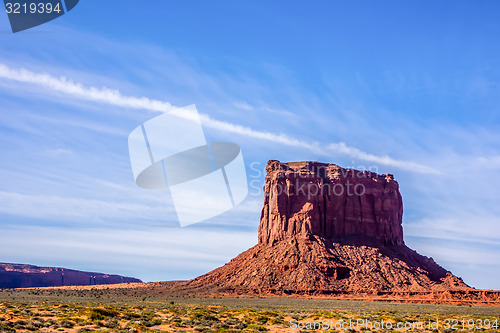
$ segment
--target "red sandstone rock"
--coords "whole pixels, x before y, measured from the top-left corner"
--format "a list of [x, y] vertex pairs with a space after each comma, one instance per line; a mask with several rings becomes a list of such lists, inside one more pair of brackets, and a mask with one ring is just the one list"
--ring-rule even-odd
[[181, 289], [211, 292], [294, 294], [361, 294], [420, 293], [473, 290], [459, 278], [435, 263], [433, 259], [420, 255], [404, 245], [402, 226], [402, 201], [398, 184], [391, 175], [384, 175], [342, 168], [336, 165], [312, 162], [281, 163], [277, 161], [268, 161], [264, 203], [259, 230], [259, 244], [241, 254], [222, 267], [183, 284]]
[[336, 165], [314, 162], [282, 163], [275, 161], [268, 161], [264, 204], [259, 231], [259, 243], [269, 244], [298, 235], [315, 235], [330, 239], [341, 240], [350, 236], [362, 236], [371, 238], [385, 245], [404, 245], [402, 226], [403, 206], [398, 184], [391, 175], [379, 175], [375, 173], [342, 168]]

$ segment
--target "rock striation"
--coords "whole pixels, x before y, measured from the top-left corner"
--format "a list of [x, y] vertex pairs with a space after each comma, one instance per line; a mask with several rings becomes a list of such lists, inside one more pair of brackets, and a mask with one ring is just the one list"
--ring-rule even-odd
[[419, 254], [404, 244], [402, 224], [403, 204], [398, 184], [390, 174], [380, 175], [372, 172], [341, 168], [337, 165], [314, 162], [302, 162], [282, 163], [271, 159], [266, 167], [267, 173], [264, 189], [264, 201], [258, 235], [258, 244], [238, 256], [222, 267], [185, 283], [182, 289], [210, 292], [292, 294], [360, 294], [401, 293], [405, 294], [454, 291], [461, 293], [473, 290], [459, 278], [440, 266], [432, 259]]
[[369, 238], [384, 245], [404, 245], [402, 225], [403, 204], [398, 184], [390, 174], [379, 175], [373, 172], [342, 168], [337, 165], [313, 162], [282, 163], [273, 160], [268, 162], [266, 180], [264, 190], [265, 194], [259, 231], [259, 243], [270, 244], [299, 235], [315, 235], [330, 239], [340, 240], [351, 237], [362, 237]]
[[5, 263], [0, 263], [0, 288], [19, 288], [42, 287], [84, 285], [117, 284], [131, 282], [143, 282], [135, 278], [91, 272], [85, 272], [63, 268], [49, 267], [41, 267], [32, 265]]

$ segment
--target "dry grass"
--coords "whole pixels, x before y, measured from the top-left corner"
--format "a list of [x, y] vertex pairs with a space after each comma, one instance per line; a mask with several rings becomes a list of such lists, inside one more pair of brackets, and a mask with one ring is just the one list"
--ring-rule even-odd
[[[308, 299], [234, 298], [196, 298], [157, 296], [145, 296], [123, 291], [126, 289], [103, 287], [97, 287], [56, 289], [58, 288], [14, 290], [0, 290], [0, 332], [89, 332], [93, 331], [106, 332], [149, 332], [161, 330], [175, 332], [288, 332], [311, 331], [332, 332], [468, 332], [473, 320], [476, 328], [480, 320], [484, 329], [486, 322], [500, 324], [500, 307], [490, 307], [417, 304]], [[390, 323], [394, 329], [378, 328], [367, 326], [348, 326], [349, 321], [356, 323], [362, 320], [366, 323]], [[412, 323], [425, 323], [422, 327], [396, 329], [397, 322], [408, 325]], [[325, 330], [325, 326], [312, 330], [306, 330], [314, 323], [327, 323], [332, 330]], [[440, 321], [438, 330], [427, 326], [429, 322], [433, 323]], [[490, 326], [489, 330], [477, 330], [484, 332], [500, 332]], [[450, 320], [450, 327], [446, 329], [446, 319]], [[302, 330], [290, 328], [300, 325]]]

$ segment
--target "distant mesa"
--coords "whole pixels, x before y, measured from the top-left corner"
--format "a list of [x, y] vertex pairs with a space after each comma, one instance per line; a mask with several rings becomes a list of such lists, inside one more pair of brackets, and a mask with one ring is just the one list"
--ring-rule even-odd
[[5, 263], [0, 263], [0, 288], [19, 288], [42, 287], [94, 285], [107, 284], [115, 284], [131, 282], [143, 282], [135, 278], [91, 272], [87, 272], [63, 268], [49, 267], [41, 267], [32, 265]]
[[220, 268], [187, 282], [183, 289], [188, 290], [287, 295], [292, 294], [326, 295], [367, 293], [372, 294], [399, 293], [406, 295], [422, 293], [455, 291], [460, 294], [475, 290], [464, 283], [461, 279], [437, 264], [433, 259], [421, 255], [406, 246], [404, 242], [402, 225], [403, 203], [398, 184], [392, 175], [343, 168], [336, 165], [316, 162], [298, 162], [282, 163], [273, 159], [267, 163], [267, 173], [264, 190], [265, 194], [258, 234], [258, 244], [242, 253]]

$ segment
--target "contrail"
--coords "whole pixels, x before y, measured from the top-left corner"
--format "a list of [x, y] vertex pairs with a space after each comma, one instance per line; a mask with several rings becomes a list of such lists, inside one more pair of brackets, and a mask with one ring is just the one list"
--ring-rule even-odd
[[[36, 73], [23, 68], [12, 68], [0, 62], [0, 78], [31, 84], [62, 93], [79, 99], [103, 103], [115, 106], [146, 110], [158, 112], [168, 112], [177, 108], [168, 102], [142, 97], [124, 96], [116, 89], [89, 87], [63, 77], [57, 77], [44, 73]], [[360, 159], [370, 162], [398, 168], [421, 173], [428, 173], [435, 174], [440, 172], [432, 168], [415, 162], [395, 159], [388, 156], [380, 156], [368, 153], [354, 147], [349, 146], [343, 142], [324, 145], [320, 145], [319, 142], [298, 140], [285, 134], [256, 130], [249, 127], [215, 119], [205, 114], [199, 114], [204, 126], [211, 128], [257, 139], [270, 141], [284, 145], [311, 150], [321, 155], [342, 154], [353, 158]]]

